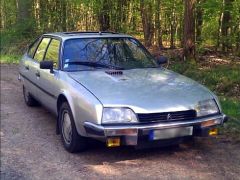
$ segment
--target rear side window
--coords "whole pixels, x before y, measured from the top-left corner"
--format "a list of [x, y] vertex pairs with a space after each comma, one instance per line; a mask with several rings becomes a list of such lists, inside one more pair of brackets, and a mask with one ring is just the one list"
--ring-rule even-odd
[[38, 61], [42, 61], [45, 53], [46, 51], [46, 49], [49, 43], [50, 39], [51, 38], [43, 38], [36, 51], [34, 57], [34, 59]]
[[35, 39], [35, 41], [30, 47], [28, 51], [28, 56], [33, 57], [35, 51], [39, 43], [40, 39], [39, 37], [36, 41]]
[[52, 61], [53, 61], [54, 65], [54, 68], [57, 68], [58, 66], [59, 55], [60, 41], [55, 39], [52, 39], [46, 53], [45, 60]]

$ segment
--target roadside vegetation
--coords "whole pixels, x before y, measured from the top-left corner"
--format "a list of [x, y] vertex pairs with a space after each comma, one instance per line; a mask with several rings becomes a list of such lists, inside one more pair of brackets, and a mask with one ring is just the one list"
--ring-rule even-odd
[[222, 106], [223, 112], [229, 116], [229, 121], [226, 123], [224, 128], [220, 128], [220, 133], [222, 134], [229, 135], [237, 141], [240, 141], [240, 62], [233, 60], [226, 60], [227, 57], [217, 57], [213, 55], [209, 55], [204, 57], [200, 62], [194, 65], [190, 64], [186, 62], [184, 63], [177, 61], [173, 61], [170, 65], [170, 69], [193, 79], [206, 86], [211, 90], [218, 96]]

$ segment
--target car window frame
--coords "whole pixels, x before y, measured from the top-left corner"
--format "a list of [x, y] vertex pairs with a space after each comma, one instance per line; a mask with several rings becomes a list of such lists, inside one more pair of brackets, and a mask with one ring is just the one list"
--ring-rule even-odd
[[[40, 64], [40, 62], [45, 60], [46, 53], [50, 44], [52, 40], [52, 39], [59, 40], [60, 42], [59, 54], [58, 61], [59, 61], [58, 63], [58, 67], [53, 69], [56, 70], [61, 70], [62, 58], [61, 53], [62, 55], [62, 46], [63, 42], [62, 38], [56, 36], [46, 35], [42, 35], [40, 36], [33, 41], [28, 47], [27, 52], [27, 56], [31, 58], [33, 62]], [[37, 50], [39, 46], [42, 41], [43, 38], [50, 38], [50, 40], [46, 48], [46, 50], [43, 57], [43, 60], [39, 61], [35, 60], [33, 57], [34, 57]], [[33, 45], [33, 44], [38, 41], [39, 41], [36, 48], [35, 48], [32, 58], [31, 55], [30, 57], [28, 53], [30, 49]]]
[[44, 56], [42, 61], [45, 61], [46, 59], [45, 60], [47, 52], [50, 45], [52, 41], [52, 40], [56, 40], [59, 41], [60, 45], [59, 43], [58, 57], [58, 64], [57, 68], [52, 68], [55, 70], [59, 70], [60, 68], [60, 59], [61, 47], [62, 41], [61, 43], [61, 38], [51, 36], [50, 39], [50, 40], [47, 46], [46, 50], [44, 54]]
[[46, 47], [46, 50], [47, 50], [48, 47], [51, 41], [51, 37], [48, 37], [42, 36], [40, 41], [39, 42], [37, 47], [36, 48], [32, 58], [33, 61], [39, 63], [45, 58], [46, 51], [45, 50], [43, 57], [44, 58], [40, 61], [39, 61], [35, 59], [34, 58], [35, 55], [37, 50], [41, 43], [44, 38], [49, 38], [50, 39]]
[[[31, 58], [32, 60], [34, 56], [39, 45], [42, 40], [42, 36], [37, 37], [28, 47], [27, 50], [27, 56]], [[30, 50], [37, 41], [38, 41], [37, 45], [34, 51], [32, 56], [29, 55], [29, 52]]]

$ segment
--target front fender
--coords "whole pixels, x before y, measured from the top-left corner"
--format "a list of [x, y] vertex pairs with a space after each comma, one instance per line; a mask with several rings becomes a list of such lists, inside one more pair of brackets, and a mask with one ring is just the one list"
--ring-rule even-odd
[[66, 89], [62, 89], [61, 91], [61, 95], [63, 95], [67, 100], [72, 111], [73, 116], [77, 131], [80, 135], [85, 136], [87, 135], [84, 126], [84, 122], [89, 121], [96, 124], [100, 124], [101, 123], [102, 111], [103, 107], [100, 101], [90, 92], [85, 88], [82, 86], [78, 84], [77, 86], [79, 86], [77, 88], [72, 86], [73, 87], [67, 87]]

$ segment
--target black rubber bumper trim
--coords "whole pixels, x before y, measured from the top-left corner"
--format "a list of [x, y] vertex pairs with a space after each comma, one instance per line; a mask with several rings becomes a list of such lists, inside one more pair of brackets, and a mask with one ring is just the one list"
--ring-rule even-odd
[[227, 122], [229, 119], [228, 115], [227, 117], [226, 115], [223, 120], [223, 123]]
[[104, 130], [100, 129], [96, 129], [86, 124], [84, 124], [84, 127], [87, 133], [93, 135], [105, 137]]

